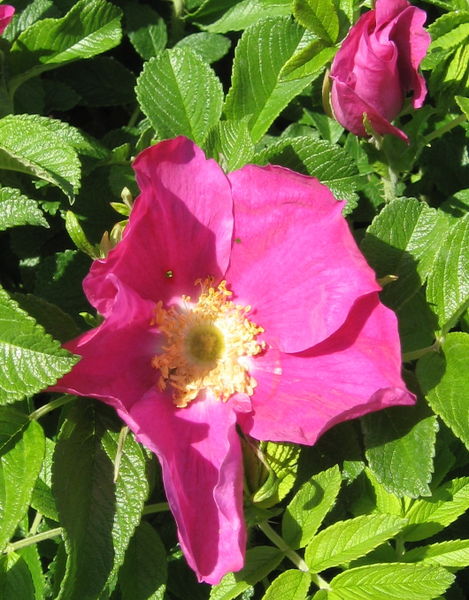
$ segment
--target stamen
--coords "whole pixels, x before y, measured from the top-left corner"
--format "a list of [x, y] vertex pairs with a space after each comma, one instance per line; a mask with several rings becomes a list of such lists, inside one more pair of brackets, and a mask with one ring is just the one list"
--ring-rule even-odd
[[182, 296], [182, 306], [165, 309], [160, 301], [155, 308], [155, 314], [152, 324], [157, 326], [166, 339], [161, 353], [152, 358], [152, 366], [161, 372], [157, 385], [162, 392], [169, 384], [173, 389], [173, 400], [177, 407], [185, 407], [202, 392], [209, 392], [222, 401], [227, 401], [230, 396], [235, 393], [253, 394], [257, 382], [249, 375], [247, 358], [259, 354], [265, 347], [265, 343], [255, 339], [264, 330], [248, 320], [247, 315], [252, 307], [236, 304], [229, 299], [233, 293], [226, 288], [226, 281], [223, 281], [214, 289], [212, 277], [194, 282], [202, 288], [198, 301], [194, 304], [189, 296]]

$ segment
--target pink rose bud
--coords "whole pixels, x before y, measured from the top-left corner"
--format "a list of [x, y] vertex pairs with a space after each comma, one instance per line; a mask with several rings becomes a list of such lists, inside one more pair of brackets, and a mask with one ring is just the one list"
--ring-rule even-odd
[[8, 5], [0, 5], [0, 35], [2, 34], [12, 19], [15, 12], [15, 7]]
[[390, 123], [401, 111], [407, 93], [412, 91], [412, 104], [414, 108], [421, 108], [427, 92], [424, 77], [418, 72], [418, 68], [426, 53], [430, 41], [430, 35], [422, 28], [427, 16], [424, 10], [411, 6], [406, 0], [377, 0], [375, 9], [365, 13], [351, 29], [334, 59], [330, 76], [332, 80], [331, 102], [334, 115], [338, 122], [351, 132], [359, 136], [367, 136], [363, 121], [365, 115], [373, 130], [379, 134], [391, 134], [408, 141], [405, 133]]

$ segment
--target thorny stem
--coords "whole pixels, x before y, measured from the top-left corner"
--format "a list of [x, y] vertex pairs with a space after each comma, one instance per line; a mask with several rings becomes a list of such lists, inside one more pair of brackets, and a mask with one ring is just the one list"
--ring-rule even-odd
[[145, 515], [169, 511], [169, 504], [165, 502], [161, 502], [161, 503], [150, 504], [144, 507], [143, 512], [142, 514]]
[[425, 145], [429, 143], [435, 139], [440, 137], [457, 126], [461, 124], [466, 120], [466, 116], [463, 114], [457, 117], [434, 131], [425, 137], [424, 141]]
[[63, 395], [40, 407], [31, 413], [30, 412], [29, 419], [32, 420], [37, 420], [54, 410], [75, 400], [75, 396], [69, 395]]
[[34, 535], [30, 536], [7, 545], [3, 551], [3, 553], [7, 553], [14, 552], [20, 549], [37, 543], [44, 540], [53, 538], [61, 535], [63, 531], [63, 527], [59, 527]]
[[[309, 572], [309, 568], [303, 559], [293, 550], [287, 544], [265, 520], [257, 524], [261, 530], [293, 563], [298, 569], [304, 572]], [[311, 572], [312, 581], [321, 589], [330, 589], [329, 583], [317, 574]]]

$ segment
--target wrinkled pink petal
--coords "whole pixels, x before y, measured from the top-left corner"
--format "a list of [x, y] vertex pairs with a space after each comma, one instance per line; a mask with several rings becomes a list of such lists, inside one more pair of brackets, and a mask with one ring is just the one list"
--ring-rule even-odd
[[169, 302], [174, 296], [193, 295], [200, 289], [194, 287], [195, 280], [210, 275], [219, 280], [227, 268], [230, 252], [233, 223], [231, 194], [229, 183], [219, 166], [212, 160], [207, 160], [201, 150], [190, 140], [181, 137], [164, 141], [143, 151], [133, 163], [141, 193], [136, 201], [122, 240], [109, 254], [106, 259], [95, 261], [83, 284], [89, 300], [101, 314], [107, 315], [113, 298], [114, 290], [106, 275], [112, 273], [144, 298]]
[[430, 35], [423, 27], [427, 16], [425, 12], [414, 7], [409, 7], [396, 21], [394, 27], [393, 36], [397, 41], [399, 48], [399, 69], [403, 86], [405, 91], [413, 90], [412, 103], [415, 109], [421, 108], [424, 102], [427, 92], [425, 79], [418, 69], [427, 52], [431, 39]]
[[129, 408], [135, 401], [139, 400], [148, 389], [155, 385], [157, 377], [154, 369], [151, 365], [151, 359], [155, 353], [158, 342], [158, 335], [150, 325], [155, 304], [142, 299], [129, 288], [120, 282], [116, 277], [109, 276], [115, 289], [113, 302], [108, 318], [98, 327], [63, 345], [69, 351], [82, 357], [72, 370], [56, 383], [50, 390], [98, 398], [117, 408]]
[[375, 131], [381, 135], [391, 134], [407, 141], [406, 134], [389, 124], [401, 111], [406, 95], [409, 91], [413, 91], [413, 106], [418, 109], [422, 106], [426, 93], [425, 78], [417, 71], [430, 43], [430, 35], [422, 28], [426, 18], [426, 12], [412, 6], [405, 0], [377, 0], [375, 9], [365, 13], [351, 29], [334, 59], [331, 69], [331, 105], [335, 117], [343, 126], [356, 135], [363, 136], [369, 135], [363, 126], [363, 115], [366, 114]]
[[229, 175], [232, 185], [235, 216], [235, 240], [226, 277], [239, 302], [252, 307], [250, 318], [265, 329], [265, 337], [282, 351], [295, 352], [308, 348], [329, 336], [344, 322], [351, 307], [360, 296], [380, 289], [375, 280], [375, 275], [360, 252], [341, 213], [343, 205], [335, 200], [331, 192], [314, 178], [303, 176], [281, 167], [260, 167], [249, 165]]
[[361, 136], [368, 136], [363, 124], [363, 117], [366, 113], [368, 119], [371, 124], [374, 131], [381, 135], [390, 134], [394, 135], [407, 142], [409, 137], [401, 130], [394, 126], [384, 118], [373, 108], [356, 95], [352, 88], [335, 79], [331, 91], [331, 101], [334, 108], [334, 115], [336, 119], [350, 131], [356, 135]]
[[246, 433], [260, 440], [287, 441], [305, 444], [313, 444], [321, 434], [336, 424], [389, 406], [413, 404], [415, 399], [406, 389], [400, 373], [401, 360], [396, 318], [393, 312], [380, 303], [377, 294], [372, 294], [359, 300], [352, 310], [346, 323], [332, 336], [317, 346], [300, 354], [287, 354], [272, 350], [256, 359], [252, 374], [258, 383], [252, 400], [253, 414], [239, 416], [239, 422]]
[[13, 17], [15, 12], [15, 7], [8, 5], [0, 5], [0, 35], [2, 34], [8, 25], [11, 21]]
[[177, 524], [180, 543], [189, 564], [196, 573], [200, 581], [215, 584], [228, 572], [243, 568], [246, 536], [242, 510], [243, 476], [240, 442], [236, 430], [236, 414], [230, 402], [225, 403], [209, 398], [193, 402], [187, 408], [179, 409], [174, 406], [168, 394], [161, 394], [155, 390], [150, 392], [132, 407], [129, 415], [121, 414], [140, 441], [157, 454], [161, 462], [166, 495]]

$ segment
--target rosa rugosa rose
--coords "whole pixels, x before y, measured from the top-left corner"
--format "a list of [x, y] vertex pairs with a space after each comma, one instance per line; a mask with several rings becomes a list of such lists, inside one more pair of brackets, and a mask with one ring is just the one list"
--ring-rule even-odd
[[427, 14], [421, 9], [411, 6], [407, 0], [377, 0], [375, 9], [363, 14], [352, 28], [342, 44], [333, 61], [330, 74], [332, 80], [331, 101], [334, 116], [341, 125], [358, 136], [367, 136], [362, 120], [365, 114], [374, 131], [382, 135], [390, 133], [407, 141], [407, 135], [390, 123], [400, 112], [407, 93], [412, 92], [412, 103], [414, 108], [421, 108], [427, 92], [424, 78], [417, 70], [426, 53], [430, 40], [430, 35], [422, 28]]
[[13, 18], [15, 11], [15, 7], [8, 5], [0, 5], [0, 36]]
[[379, 301], [376, 278], [358, 249], [341, 212], [342, 206], [319, 181], [280, 167], [249, 165], [227, 175], [188, 139], [181, 137], [160, 143], [142, 152], [133, 163], [140, 191], [121, 242], [103, 259], [95, 260], [83, 284], [88, 300], [105, 317], [101, 325], [64, 345], [83, 358], [52, 389], [97, 398], [112, 406], [135, 434], [160, 460], [168, 503], [176, 519], [181, 548], [200, 581], [216, 584], [224, 574], [243, 567], [246, 537], [242, 508], [243, 486], [242, 453], [236, 427], [255, 439], [314, 444], [320, 435], [335, 424], [390, 406], [412, 404], [415, 399], [406, 389], [400, 375], [401, 359], [395, 315]]

